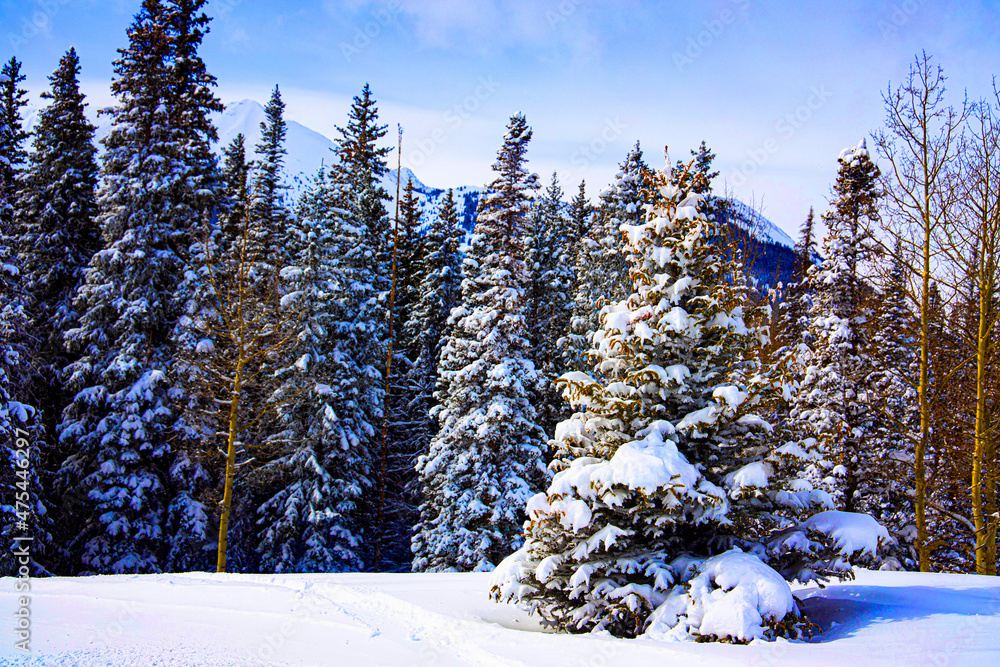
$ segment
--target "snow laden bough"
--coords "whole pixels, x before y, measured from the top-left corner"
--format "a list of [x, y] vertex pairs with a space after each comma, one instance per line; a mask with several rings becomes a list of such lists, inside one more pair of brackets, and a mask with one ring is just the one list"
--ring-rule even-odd
[[660, 203], [647, 207], [647, 223], [625, 226], [633, 291], [624, 301], [603, 307], [591, 354], [595, 373], [572, 372], [561, 379], [567, 399], [581, 410], [556, 428], [554, 476], [548, 489], [528, 501], [523, 546], [499, 564], [491, 579], [491, 596], [497, 601], [517, 602], [557, 629], [572, 632], [610, 631], [614, 636], [741, 642], [780, 637], [799, 639], [814, 628], [800, 611], [788, 583], [852, 577], [852, 562], [873, 558], [889, 534], [870, 517], [833, 511], [831, 496], [808, 479], [827, 466], [822, 451], [806, 442], [777, 445], [775, 431], [755, 409], [767, 384], [752, 362], [759, 337], [743, 323], [741, 300], [725, 274], [725, 260], [712, 242], [712, 226], [701, 213], [689, 170], [676, 178], [668, 170], [658, 176]]
[[828, 510], [779, 530], [763, 543], [742, 545], [750, 552], [735, 547], [712, 557], [700, 557], [688, 551], [693, 545], [706, 545], [732, 527], [727, 515], [732, 511], [725, 491], [710, 482], [680, 453], [671, 438], [676, 432], [669, 422], [657, 421], [636, 441], [622, 445], [609, 460], [581, 457], [555, 476], [547, 492], [538, 494], [529, 501], [525, 545], [500, 563], [490, 579], [494, 600], [517, 602], [551, 626], [571, 632], [609, 631], [616, 636], [679, 640], [748, 642], [754, 639], [799, 638], [813, 629], [798, 607], [787, 579], [824, 580], [828, 577], [850, 578], [852, 559], [873, 556], [889, 538], [887, 531], [869, 516]]

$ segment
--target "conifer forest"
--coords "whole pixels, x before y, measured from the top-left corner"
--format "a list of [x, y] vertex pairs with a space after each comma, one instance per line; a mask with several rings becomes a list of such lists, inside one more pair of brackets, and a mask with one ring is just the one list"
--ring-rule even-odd
[[611, 182], [591, 183], [532, 171], [533, 120], [516, 109], [496, 132], [491, 181], [479, 188], [428, 191], [400, 161], [409, 137], [379, 105], [380, 90], [365, 83], [337, 118], [332, 147], [300, 188], [289, 184], [289, 123], [279, 81], [263, 109], [258, 135], [221, 140], [217, 119], [227, 110], [200, 49], [213, 24], [208, 0], [141, 0], [114, 60], [110, 103], [95, 116], [80, 83], [88, 65], [72, 47], [54, 65], [31, 124], [22, 60], [7, 58], [0, 75], [0, 575], [34, 581], [94, 575], [484, 573], [477, 596], [528, 611], [548, 631], [673, 641], [810, 641], [823, 624], [792, 590], [851, 581], [861, 571], [997, 575], [1000, 516], [1000, 92], [976, 98], [948, 86], [948, 61], [918, 51], [903, 79], [883, 82], [883, 123], [864, 136], [838, 136], [844, 151], [829, 156], [828, 196], [803, 213], [797, 240], [782, 245], [759, 207], [740, 201], [721, 179], [712, 137], [664, 135], [657, 146], [630, 141]]

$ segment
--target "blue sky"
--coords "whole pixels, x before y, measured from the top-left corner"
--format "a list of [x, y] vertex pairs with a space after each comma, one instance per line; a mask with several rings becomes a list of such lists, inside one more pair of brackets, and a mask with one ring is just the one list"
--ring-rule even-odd
[[[486, 183], [508, 116], [522, 110], [535, 131], [528, 159], [545, 181], [554, 169], [569, 191], [585, 176], [593, 194], [609, 182], [631, 145], [640, 139], [650, 163], [659, 167], [665, 143], [675, 158], [684, 156], [704, 138], [716, 152], [722, 177], [715, 186], [729, 186], [740, 198], [762, 204], [766, 215], [793, 234], [811, 206], [825, 208], [840, 149], [853, 144], [883, 122], [882, 92], [902, 79], [915, 53], [925, 48], [945, 69], [953, 102], [985, 94], [1000, 66], [1000, 1], [935, 2], [931, 0], [773, 2], [730, 0], [682, 2], [574, 0], [480, 1], [341, 0], [282, 2], [259, 0], [211, 0], [207, 9], [216, 19], [201, 51], [225, 101], [253, 98], [264, 102], [275, 82], [281, 85], [289, 117], [330, 136], [334, 125], [343, 123], [350, 98], [369, 81], [387, 124], [405, 126], [403, 159], [425, 183], [440, 187]], [[4, 0], [0, 2], [0, 57], [22, 59], [33, 94], [42, 91], [61, 54], [72, 44], [80, 53], [86, 90], [94, 106], [107, 106], [111, 65], [139, 0]]]

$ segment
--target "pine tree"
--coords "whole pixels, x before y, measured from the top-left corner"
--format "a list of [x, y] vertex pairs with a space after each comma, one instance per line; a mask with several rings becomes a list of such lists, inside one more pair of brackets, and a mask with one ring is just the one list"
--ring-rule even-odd
[[102, 572], [160, 571], [163, 566], [166, 510], [169, 503], [166, 484], [171, 457], [170, 436], [175, 418], [167, 375], [174, 352], [169, 340], [174, 292], [182, 272], [176, 248], [183, 247], [185, 234], [178, 229], [173, 214], [173, 195], [183, 170], [170, 119], [170, 40], [164, 6], [155, 0], [146, 0], [128, 31], [129, 43], [116, 62], [112, 87], [119, 104], [110, 111], [113, 126], [107, 138], [99, 206], [105, 248], [91, 258], [85, 283], [78, 291], [73, 304], [79, 315], [78, 325], [65, 334], [68, 351], [80, 356], [64, 370], [66, 385], [74, 394], [59, 426], [59, 438], [71, 453], [59, 472], [63, 491], [78, 504], [66, 521], [78, 528], [70, 543], [84, 569]]
[[437, 424], [430, 414], [436, 403], [433, 395], [437, 378], [437, 364], [446, 337], [449, 314], [459, 304], [461, 284], [460, 247], [464, 235], [458, 218], [453, 191], [448, 189], [438, 216], [434, 217], [420, 241], [419, 259], [413, 271], [420, 281], [416, 291], [418, 298], [403, 329], [403, 340], [415, 342], [417, 354], [406, 376], [411, 393], [408, 397], [407, 410], [411, 421], [405, 427], [407, 446], [397, 453], [392, 468], [398, 471], [400, 479], [397, 483], [402, 501], [401, 506], [406, 531], [397, 531], [406, 538], [405, 553], [399, 559], [408, 562], [413, 558], [409, 546], [410, 531], [416, 520], [420, 491], [415, 469], [416, 458], [427, 452], [430, 440], [437, 430]]
[[[549, 489], [529, 501], [524, 547], [501, 563], [492, 579], [494, 598], [518, 600], [556, 628], [579, 632], [605, 629], [619, 636], [635, 636], [645, 631], [659, 637], [746, 640], [786, 633], [796, 637], [802, 626], [797, 607], [784, 580], [847, 575], [846, 554], [832, 547], [825, 521], [795, 522], [796, 510], [825, 503], [828, 497], [794, 485], [778, 456], [768, 456], [769, 426], [756, 411], [766, 386], [752, 360], [758, 334], [743, 323], [744, 290], [727, 275], [732, 261], [725, 257], [695, 187], [701, 177], [688, 166], [676, 174], [668, 170], [654, 179], [657, 197], [640, 223], [621, 227], [627, 236], [632, 294], [603, 310], [591, 353], [595, 373], [570, 372], [561, 379], [568, 399], [583, 410], [557, 427], [556, 475]], [[730, 599], [728, 612], [760, 620], [748, 636], [744, 626], [703, 623], [711, 606], [728, 590], [715, 574], [731, 564], [759, 583], [771, 582], [783, 603], [773, 606], [757, 596]], [[858, 520], [879, 535], [885, 534], [866, 517]]]
[[[284, 114], [285, 105], [281, 98], [279, 87], [275, 86], [270, 99], [265, 108], [265, 119], [261, 124], [261, 138], [255, 149], [257, 157], [251, 177], [251, 197], [249, 209], [257, 229], [256, 236], [253, 240], [254, 254], [259, 257], [260, 265], [253, 270], [263, 276], [270, 276], [285, 265], [285, 249], [280, 246], [279, 240], [284, 238], [289, 215], [284, 202], [286, 188], [282, 181], [285, 156], [287, 152], [284, 146], [287, 130]], [[268, 253], [258, 252], [257, 248], [268, 249]]]
[[532, 134], [523, 115], [512, 116], [494, 167], [497, 177], [487, 190], [466, 261], [461, 306], [451, 312], [451, 331], [440, 357], [436, 415], [440, 429], [417, 465], [423, 496], [420, 520], [413, 539], [414, 571], [488, 570], [521, 544], [518, 533], [525, 501], [545, 480], [543, 435], [529, 398], [538, 388], [541, 377], [531, 362], [525, 314], [529, 275], [523, 245], [532, 195], [537, 188], [537, 177], [526, 170], [526, 150]]
[[423, 253], [429, 250], [419, 234], [421, 212], [412, 179], [408, 179], [399, 206], [399, 218], [393, 234], [395, 247], [394, 264], [392, 330], [394, 339], [393, 357], [385, 401], [387, 411], [382, 427], [378, 468], [379, 494], [374, 541], [376, 552], [373, 565], [377, 570], [408, 568], [412, 557], [409, 547], [410, 530], [415, 522], [416, 486], [414, 463], [417, 455], [426, 445], [428, 408], [422, 392], [427, 382], [415, 369], [421, 350], [421, 334], [412, 335], [413, 313], [419, 302], [423, 267]]
[[533, 354], [531, 359], [544, 378], [540, 393], [531, 400], [538, 413], [538, 422], [546, 433], [551, 433], [556, 423], [564, 417], [564, 405], [553, 383], [563, 370], [558, 344], [569, 323], [573, 307], [573, 280], [574, 268], [572, 259], [578, 239], [574, 238], [570, 221], [565, 212], [557, 176], [554, 172], [551, 182], [542, 196], [535, 200], [530, 218], [531, 232], [528, 238], [529, 247], [527, 253], [530, 276], [526, 316]]
[[577, 369], [587, 366], [583, 355], [590, 347], [593, 334], [599, 327], [600, 305], [620, 301], [628, 294], [628, 260], [621, 230], [622, 225], [636, 224], [642, 220], [642, 193], [649, 170], [638, 141], [621, 164], [614, 184], [601, 194], [600, 201], [588, 233], [582, 237], [577, 252], [576, 265], [577, 277], [573, 308], [565, 338], [568, 346], [565, 353]]
[[359, 96], [355, 96], [345, 126], [337, 128], [335, 143], [336, 160], [330, 175], [343, 194], [342, 202], [343, 216], [338, 229], [337, 251], [343, 259], [339, 269], [336, 288], [342, 303], [340, 342], [335, 388], [349, 398], [338, 414], [351, 434], [352, 454], [367, 477], [357, 479], [358, 498], [364, 501], [358, 512], [358, 524], [366, 542], [364, 549], [366, 561], [372, 562], [377, 541], [371, 538], [378, 532], [379, 499], [377, 493], [364, 493], [373, 485], [385, 481], [373, 465], [380, 446], [379, 437], [383, 423], [386, 351], [392, 244], [390, 220], [385, 205], [389, 198], [380, 181], [388, 170], [386, 156], [392, 149], [377, 146], [386, 133], [386, 125], [380, 124], [377, 104], [367, 83]]
[[69, 523], [80, 527], [70, 546], [80, 551], [83, 566], [100, 571], [154, 571], [182, 565], [186, 557], [167, 547], [167, 532], [175, 544], [205, 539], [204, 507], [183, 495], [199, 473], [188, 456], [186, 441], [193, 436], [178, 419], [182, 399], [171, 367], [183, 335], [172, 328], [193, 297], [194, 288], [188, 272], [202, 221], [214, 214], [218, 180], [211, 144], [217, 136], [207, 116], [222, 107], [211, 91], [214, 82], [196, 54], [208, 21], [201, 11], [204, 1], [146, 0], [128, 31], [129, 46], [119, 52], [112, 89], [119, 103], [108, 112], [112, 117], [98, 201], [104, 248], [90, 259], [86, 283], [79, 288], [74, 303], [80, 319], [64, 336], [69, 352], [80, 356], [65, 369], [66, 386], [75, 393], [59, 427], [60, 439], [70, 452], [59, 475], [69, 498], [79, 504]]
[[566, 370], [582, 370], [587, 366], [586, 354], [590, 346], [589, 335], [593, 334], [593, 329], [587, 329], [588, 316], [592, 310], [589, 300], [591, 271], [591, 244], [595, 242], [590, 237], [594, 220], [594, 211], [586, 195], [586, 182], [581, 181], [578, 192], [570, 203], [569, 214], [570, 221], [569, 225], [572, 242], [568, 259], [573, 265], [573, 280], [571, 288], [572, 301], [567, 304], [569, 311], [566, 322], [566, 327], [557, 343], [560, 352], [562, 368]]
[[436, 375], [436, 366], [445, 337], [448, 318], [451, 311], [459, 302], [461, 287], [461, 270], [459, 249], [463, 236], [452, 189], [445, 193], [440, 214], [432, 219], [426, 232], [419, 240], [421, 248], [414, 274], [420, 277], [417, 293], [419, 298], [416, 302], [404, 327], [405, 340], [416, 341], [419, 346], [414, 367], [415, 377], [419, 377], [425, 404], [429, 404]]
[[354, 431], [359, 425], [344, 367], [350, 360], [344, 358], [345, 319], [350, 317], [349, 305], [342, 302], [343, 217], [343, 185], [330, 181], [322, 168], [310, 190], [305, 194], [283, 242], [289, 253], [289, 266], [281, 272], [286, 286], [283, 307], [297, 310], [302, 318], [285, 365], [276, 372], [277, 387], [270, 402], [279, 405], [279, 430], [271, 439], [279, 455], [259, 473], [273, 482], [272, 491], [258, 510], [260, 566], [263, 571], [286, 572], [332, 572], [357, 570], [363, 568], [362, 537], [358, 504], [367, 484], [367, 457], [362, 440]]
[[0, 211], [0, 228], [0, 233], [14, 234], [10, 228], [13, 212], [17, 203], [18, 173], [23, 167], [27, 159], [25, 143], [29, 136], [23, 127], [22, 109], [28, 104], [27, 91], [19, 86], [27, 79], [21, 72], [21, 64], [14, 56], [0, 70], [0, 190], [7, 205], [7, 211]]
[[822, 266], [809, 269], [808, 284], [814, 300], [809, 316], [808, 335], [813, 347], [802, 362], [804, 371], [791, 417], [801, 421], [837, 465], [831, 472], [840, 479], [835, 486], [838, 500], [848, 512], [857, 506], [861, 475], [870, 467], [869, 452], [864, 443], [872, 435], [875, 413], [870, 405], [868, 372], [872, 366], [863, 326], [868, 317], [862, 300], [867, 287], [859, 273], [859, 264], [868, 259], [872, 252], [864, 223], [877, 218], [879, 169], [871, 160], [863, 140], [857, 147], [844, 150], [838, 159], [839, 169], [831, 210], [825, 218], [828, 234], [824, 242]]
[[25, 289], [31, 294], [35, 307], [36, 329], [48, 335], [47, 362], [52, 363], [62, 347], [60, 336], [73, 318], [71, 298], [82, 279], [83, 269], [100, 246], [100, 231], [94, 219], [96, 211], [95, 192], [97, 178], [96, 149], [93, 143], [94, 128], [83, 114], [86, 105], [78, 84], [79, 60], [73, 48], [60, 59], [59, 67], [50, 78], [52, 90], [42, 94], [43, 99], [52, 100], [40, 113], [29, 163], [23, 177], [17, 214], [17, 225], [21, 238]]
[[[13, 552], [23, 545], [18, 538], [30, 537], [31, 563], [27, 573], [33, 576], [48, 573], [41, 563], [49, 549], [51, 538], [47, 531], [49, 522], [41, 476], [43, 431], [39, 413], [29, 395], [30, 387], [28, 380], [36, 372], [29, 365], [34, 351], [29, 331], [29, 313], [26, 306], [27, 297], [21, 288], [18, 259], [11, 243], [12, 234], [0, 233], [0, 292], [3, 296], [0, 306], [0, 432], [3, 438], [0, 444], [0, 490], [8, 500], [0, 507], [0, 571], [5, 576], [17, 576], [21, 564]], [[14, 208], [7, 189], [0, 187], [0, 221], [4, 226], [0, 232], [8, 232]], [[0, 168], [6, 169], [11, 166], [12, 151], [10, 142], [0, 145]], [[0, 138], [8, 139], [17, 134], [9, 129], [10, 115], [3, 112], [0, 116]], [[0, 91], [9, 91], [11, 87], [10, 70], [5, 67], [0, 73]], [[19, 120], [19, 113], [14, 113], [15, 120]]]
[[788, 346], [795, 346], [802, 342], [808, 330], [808, 314], [812, 305], [808, 277], [809, 271], [813, 264], [815, 242], [813, 234], [814, 218], [814, 208], [810, 207], [808, 215], [800, 230], [800, 236], [794, 248], [795, 260], [791, 282], [783, 287], [782, 304], [786, 314], [786, 323], [781, 332], [781, 342]]
[[240, 235], [241, 223], [244, 219], [246, 204], [250, 199], [249, 194], [250, 178], [254, 164], [247, 160], [245, 138], [241, 132], [225, 148], [222, 174], [223, 188], [225, 195], [223, 204], [220, 208], [220, 219], [219, 224], [221, 235], [222, 251], [228, 252]]
[[911, 496], [913, 443], [919, 438], [919, 408], [916, 401], [917, 343], [915, 336], [916, 324], [907, 304], [904, 269], [901, 244], [897, 244], [892, 259], [892, 265], [884, 288], [878, 297], [879, 301], [870, 331], [872, 371], [866, 382], [871, 386], [870, 396], [876, 413], [872, 436], [865, 444], [865, 469], [861, 470], [859, 484], [859, 506], [889, 528], [896, 538], [899, 548], [894, 550], [897, 560], [895, 567], [916, 567], [915, 550], [911, 555], [907, 550], [915, 533], [913, 503]]

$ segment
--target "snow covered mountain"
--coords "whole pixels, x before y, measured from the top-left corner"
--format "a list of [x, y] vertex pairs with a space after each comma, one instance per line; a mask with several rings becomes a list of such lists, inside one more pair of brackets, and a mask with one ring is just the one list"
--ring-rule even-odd
[[[299, 123], [289, 120], [287, 124], [285, 174], [284, 184], [288, 187], [288, 201], [292, 205], [310, 185], [321, 165], [329, 162], [334, 144], [331, 139]], [[213, 118], [219, 131], [219, 141], [215, 149], [221, 157], [224, 148], [240, 133], [244, 134], [249, 158], [261, 135], [260, 126], [265, 116], [264, 107], [255, 100], [245, 99], [227, 104], [225, 110]], [[732, 199], [734, 214], [733, 221], [763, 242], [765, 254], [785, 254], [794, 248], [794, 241], [779, 227], [746, 204]], [[409, 178], [413, 180], [422, 216], [422, 226], [427, 226], [439, 213], [447, 189], [424, 184], [410, 169], [404, 167], [399, 175], [403, 186]], [[454, 187], [454, 194], [460, 217], [466, 230], [471, 232], [479, 199], [483, 190], [482, 186], [465, 185]], [[94, 118], [94, 110], [90, 109], [91, 119], [97, 126], [96, 139], [103, 139], [110, 131], [110, 119], [104, 115]], [[383, 179], [383, 186], [394, 201], [396, 190], [396, 171], [392, 168]], [[36, 122], [38, 108], [34, 106], [26, 110], [26, 125], [30, 132]], [[766, 262], [769, 268], [779, 265], [788, 270], [792, 269], [789, 262], [772, 257]]]
[[[309, 187], [322, 164], [329, 163], [334, 144], [331, 139], [294, 121], [287, 121], [285, 181], [289, 198], [292, 203]], [[244, 135], [249, 153], [259, 140], [261, 132], [260, 126], [264, 119], [264, 107], [253, 99], [227, 104], [225, 111], [214, 119], [219, 131], [218, 154], [240, 133]], [[426, 225], [439, 214], [446, 189], [427, 186], [409, 169], [404, 167], [400, 173], [401, 188], [412, 178], [422, 214], [422, 224]], [[476, 208], [482, 188], [473, 186], [455, 187], [455, 197], [458, 210], [467, 229], [471, 229], [474, 220]], [[385, 176], [382, 183], [384, 188], [394, 200], [397, 189], [396, 185], [397, 175], [393, 168]]]

